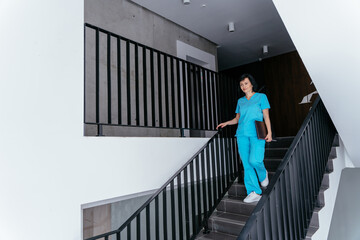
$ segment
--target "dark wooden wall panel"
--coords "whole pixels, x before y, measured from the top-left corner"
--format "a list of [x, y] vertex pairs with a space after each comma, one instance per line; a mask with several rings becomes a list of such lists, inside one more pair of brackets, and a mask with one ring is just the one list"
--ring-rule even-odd
[[266, 59], [262, 61], [249, 64], [223, 71], [224, 73], [240, 77], [241, 74], [246, 73], [252, 74], [260, 85], [265, 84], [266, 86], [266, 91], [271, 107], [270, 114], [272, 125], [274, 136], [295, 136], [297, 133], [311, 106], [316, 96], [312, 96], [311, 103], [299, 104], [302, 100], [304, 96], [308, 95], [316, 90], [313, 84], [310, 85], [311, 81], [310, 77], [297, 51]]

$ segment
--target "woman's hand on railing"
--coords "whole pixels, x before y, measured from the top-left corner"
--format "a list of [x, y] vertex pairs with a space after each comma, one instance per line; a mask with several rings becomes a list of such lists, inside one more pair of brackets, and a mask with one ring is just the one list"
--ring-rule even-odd
[[218, 131], [219, 127], [222, 128], [228, 125], [228, 123], [226, 122], [222, 122], [224, 123], [220, 123], [216, 128]]

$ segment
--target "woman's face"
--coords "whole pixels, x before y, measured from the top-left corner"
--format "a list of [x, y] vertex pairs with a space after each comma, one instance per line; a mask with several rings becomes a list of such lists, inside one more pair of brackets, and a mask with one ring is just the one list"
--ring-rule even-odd
[[243, 79], [245, 80], [240, 81], [240, 86], [241, 90], [245, 93], [251, 93], [253, 90], [253, 86], [248, 78]]

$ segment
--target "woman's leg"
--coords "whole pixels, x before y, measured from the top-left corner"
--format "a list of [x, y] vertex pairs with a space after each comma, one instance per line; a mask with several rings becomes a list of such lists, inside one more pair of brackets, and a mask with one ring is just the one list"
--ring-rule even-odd
[[240, 156], [241, 159], [243, 164], [244, 170], [244, 181], [247, 192], [247, 194], [249, 194], [254, 191], [256, 193], [261, 195], [262, 191], [259, 185], [257, 176], [254, 168], [250, 165], [249, 161], [250, 155], [250, 148], [251, 146], [249, 137], [237, 137], [238, 148]]
[[250, 137], [250, 150], [249, 163], [256, 171], [260, 182], [264, 181], [266, 177], [266, 169], [264, 165], [265, 142], [265, 140], [258, 139], [257, 137]]

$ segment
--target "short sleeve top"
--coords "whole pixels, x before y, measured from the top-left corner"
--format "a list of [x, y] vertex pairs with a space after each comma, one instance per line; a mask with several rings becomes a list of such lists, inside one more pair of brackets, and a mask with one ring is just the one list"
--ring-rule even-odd
[[257, 136], [256, 131], [255, 124], [255, 120], [259, 121], [263, 121], [263, 114], [262, 110], [271, 108], [266, 95], [262, 93], [255, 93], [249, 100], [244, 96], [238, 100], [236, 109], [235, 113], [239, 113], [240, 115], [237, 131], [235, 136], [245, 136], [250, 137]]

